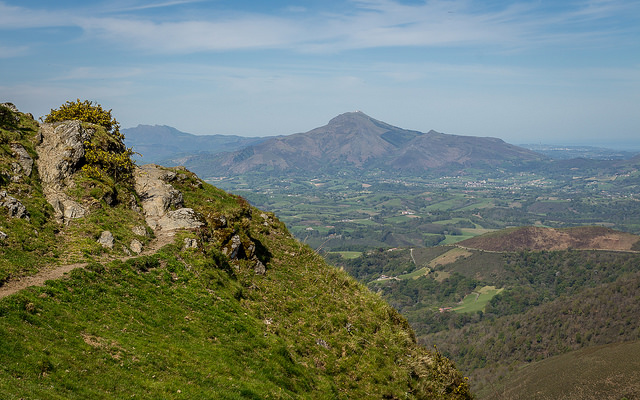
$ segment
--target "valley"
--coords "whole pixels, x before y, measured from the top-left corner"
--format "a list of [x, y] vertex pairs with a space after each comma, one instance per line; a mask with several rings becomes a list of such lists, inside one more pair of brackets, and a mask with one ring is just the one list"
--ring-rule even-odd
[[[213, 393], [221, 397], [358, 398], [382, 393], [389, 398], [470, 398], [472, 390], [479, 398], [519, 398], [510, 388], [532, 391], [521, 374], [528, 367], [537, 374], [565, 365], [567, 354], [586, 359], [585, 350], [640, 340], [637, 297], [640, 286], [640, 158], [628, 156], [597, 160], [551, 158], [495, 139], [406, 131], [359, 113], [343, 113], [324, 126], [305, 133], [243, 142], [239, 137], [202, 139], [201, 144], [219, 141], [231, 151], [190, 153], [189, 135], [163, 126], [163, 142], [177, 135], [185, 147], [161, 146], [162, 165], [135, 165], [120, 133], [90, 123], [62, 120], [41, 124], [5, 105], [9, 123], [2, 131], [3, 221], [0, 272], [0, 334], [24, 340], [0, 348], [3, 382], [21, 381], [17, 388], [0, 383], [0, 394], [42, 394], [51, 383], [66, 382], [55, 392], [62, 397], [108, 396], [117, 392], [174, 398], [184, 393], [199, 397]], [[62, 134], [91, 140], [73, 139], [61, 155], [47, 150], [48, 140]], [[640, 394], [635, 386], [616, 384], [605, 395], [633, 397]], [[598, 358], [606, 363], [619, 353], [598, 350]], [[557, 386], [550, 379], [537, 385], [551, 394]], [[106, 368], [116, 379], [107, 382], [97, 372]], [[631, 381], [638, 370], [632, 369], [620, 381]], [[574, 371], [576, 385], [584, 381], [583, 373]], [[564, 388], [572, 396], [581, 392], [577, 386]], [[206, 363], [212, 357], [222, 362], [214, 367]], [[153, 137], [153, 129], [144, 127], [145, 137]], [[196, 170], [203, 180], [176, 161]], [[194, 362], [184, 361], [186, 348]], [[122, 384], [133, 378], [134, 388]]]

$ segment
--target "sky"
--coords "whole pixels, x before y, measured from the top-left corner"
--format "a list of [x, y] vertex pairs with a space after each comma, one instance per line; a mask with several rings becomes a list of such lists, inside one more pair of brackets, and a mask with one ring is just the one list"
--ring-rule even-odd
[[269, 0], [110, 0], [106, 1], [66, 0], [0, 0], [0, 102], [12, 102], [22, 111], [40, 117], [69, 100], [92, 100], [111, 110], [123, 128], [146, 124], [168, 125], [192, 134], [228, 134], [246, 136], [268, 136], [304, 132], [323, 125], [341, 113], [359, 110], [372, 117], [402, 128], [462, 135], [497, 137], [514, 144], [577, 144], [640, 149], [640, 0], [542, 0], [520, 1], [476, 0]]

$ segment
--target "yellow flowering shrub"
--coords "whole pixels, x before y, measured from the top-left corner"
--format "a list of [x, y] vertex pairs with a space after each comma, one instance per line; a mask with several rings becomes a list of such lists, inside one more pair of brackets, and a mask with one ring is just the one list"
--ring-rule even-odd
[[86, 163], [81, 170], [89, 177], [106, 181], [110, 178], [115, 182], [120, 182], [131, 179], [134, 163], [131, 157], [134, 152], [123, 144], [124, 136], [120, 131], [120, 125], [112, 115], [110, 110], [105, 110], [100, 105], [88, 100], [78, 101], [68, 101], [57, 109], [51, 109], [50, 113], [44, 118], [44, 122], [49, 123], [71, 120], [76, 120], [101, 126], [105, 129], [107, 135], [93, 135], [92, 140], [84, 142]]

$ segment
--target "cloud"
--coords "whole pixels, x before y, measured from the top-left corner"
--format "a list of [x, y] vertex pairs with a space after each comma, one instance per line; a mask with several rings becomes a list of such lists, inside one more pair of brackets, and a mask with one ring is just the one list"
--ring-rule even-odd
[[50, 27], [69, 26], [70, 24], [66, 15], [60, 13], [43, 10], [32, 9], [7, 5], [6, 3], [0, 1], [0, 31], [12, 29], [24, 29]]
[[125, 6], [116, 10], [121, 12], [145, 10], [149, 9], [170, 7], [202, 2], [206, 0], [175, 0], [173, 1], [168, 1], [160, 3], [152, 3], [130, 6]]
[[[158, 54], [183, 54], [253, 49], [283, 49], [306, 53], [333, 53], [357, 49], [401, 47], [486, 46], [497, 48], [523, 47], [554, 43], [584, 42], [598, 36], [620, 31], [621, 27], [595, 26], [592, 22], [638, 10], [638, 6], [622, 1], [592, 0], [582, 7], [566, 8], [550, 12], [531, 3], [514, 3], [500, 9], [488, 8], [481, 3], [465, 0], [429, 1], [408, 5], [389, 0], [351, 0], [349, 12], [337, 13], [325, 12], [303, 13], [303, 8], [291, 7], [283, 14], [223, 13], [204, 5], [196, 20], [191, 13], [186, 16], [179, 13], [140, 17], [92, 17], [88, 10], [77, 10], [66, 13], [11, 7], [0, 1], [0, 26], [4, 28], [63, 26], [81, 27], [89, 38], [97, 38], [114, 43], [124, 49], [141, 50]], [[203, 2], [199, 0], [176, 0], [116, 7], [120, 12], [161, 8]]]
[[0, 44], [0, 59], [7, 58], [12, 58], [16, 57], [23, 56], [29, 53], [29, 48], [26, 46], [4, 46]]

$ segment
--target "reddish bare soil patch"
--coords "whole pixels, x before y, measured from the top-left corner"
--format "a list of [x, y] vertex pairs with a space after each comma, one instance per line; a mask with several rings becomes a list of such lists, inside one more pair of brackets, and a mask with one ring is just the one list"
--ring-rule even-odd
[[635, 250], [634, 245], [640, 241], [639, 236], [602, 227], [589, 226], [591, 227], [582, 227], [562, 229], [535, 227], [524, 227], [499, 231], [476, 237], [460, 242], [459, 245], [463, 247], [492, 251], [546, 250], [589, 249], [623, 251], [630, 251]]

